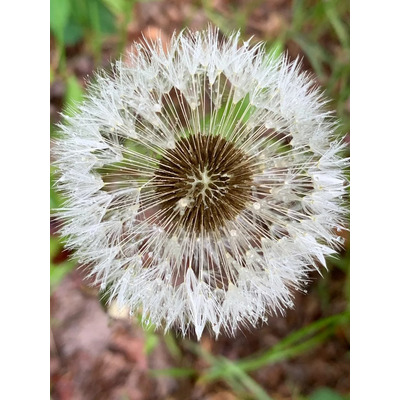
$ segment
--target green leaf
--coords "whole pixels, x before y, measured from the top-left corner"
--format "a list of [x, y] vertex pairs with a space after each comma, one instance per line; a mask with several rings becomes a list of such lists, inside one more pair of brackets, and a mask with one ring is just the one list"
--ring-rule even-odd
[[75, 268], [76, 262], [75, 260], [69, 260], [59, 263], [54, 263], [53, 261], [56, 256], [63, 250], [63, 245], [59, 237], [54, 236], [50, 236], [50, 287], [52, 292], [56, 286], [60, 283], [65, 276], [67, 274]]
[[64, 42], [64, 31], [69, 19], [71, 9], [69, 0], [50, 0], [50, 27], [56, 37], [60, 42]]
[[66, 114], [71, 115], [76, 109], [78, 104], [82, 101], [83, 97], [83, 90], [77, 78], [73, 74], [67, 78], [66, 86], [66, 90], [64, 102], [64, 106], [66, 111]]
[[51, 264], [50, 267], [50, 283], [51, 291], [53, 291], [55, 287], [59, 285], [59, 284], [62, 280], [69, 272], [73, 270], [76, 264], [74, 261], [65, 261], [65, 262], [58, 264]]
[[61, 251], [63, 246], [62, 245], [58, 237], [52, 236], [50, 238], [50, 258], [51, 260]]
[[159, 341], [159, 339], [157, 335], [153, 333], [150, 333], [145, 331], [146, 335], [146, 337], [144, 349], [146, 355], [150, 355], [157, 345]]
[[85, 30], [91, 37], [95, 36], [96, 40], [101, 40], [103, 34], [111, 34], [116, 32], [116, 24], [115, 17], [101, 0], [85, 0], [84, 3], [80, 4], [80, 0], [74, 0], [79, 1], [78, 6], [79, 13], [76, 14], [76, 18]]
[[50, 187], [50, 208], [53, 210], [59, 208], [62, 203], [62, 198], [53, 187]]
[[283, 53], [285, 46], [284, 41], [280, 39], [276, 39], [275, 41], [271, 43], [268, 49], [269, 54], [273, 55], [273, 58], [276, 59]]
[[227, 139], [238, 129], [238, 126], [243, 126], [248, 120], [255, 110], [255, 107], [250, 104], [249, 96], [244, 97], [235, 104], [232, 98], [229, 98], [227, 102], [221, 106], [213, 118], [212, 122], [213, 126], [210, 126], [211, 122], [211, 116], [207, 116], [204, 121], [204, 126], [201, 120], [201, 127], [204, 132], [210, 131], [213, 134], [220, 134]]
[[52, 165], [51, 167], [50, 174], [50, 209], [53, 210], [59, 208], [63, 202], [63, 197], [56, 191], [54, 187], [55, 177], [55, 169]]
[[124, 0], [102, 0], [103, 4], [107, 7], [112, 14], [117, 17], [124, 13], [125, 9], [125, 3], [128, 1]]
[[84, 32], [82, 26], [78, 24], [73, 20], [71, 20], [66, 27], [64, 33], [64, 41], [66, 45], [73, 45], [79, 42], [80, 42], [84, 35]]
[[309, 396], [309, 400], [346, 400], [350, 397], [348, 396], [343, 396], [339, 394], [331, 389], [327, 388], [320, 388], [316, 390]]

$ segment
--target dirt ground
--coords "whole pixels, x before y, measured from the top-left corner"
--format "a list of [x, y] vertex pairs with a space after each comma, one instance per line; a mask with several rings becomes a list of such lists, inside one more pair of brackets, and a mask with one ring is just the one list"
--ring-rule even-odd
[[[146, 336], [138, 321], [131, 322], [128, 318], [116, 318], [114, 313], [105, 311], [98, 299], [98, 289], [85, 285], [82, 272], [74, 271], [66, 277], [53, 294], [51, 300], [52, 335], [51, 350], [51, 367], [52, 399], [57, 400], [91, 400], [128, 399], [132, 400], [163, 399], [223, 400], [238, 399], [224, 383], [205, 385], [198, 380], [208, 363], [189, 351], [186, 345], [189, 339], [176, 338], [180, 356], [174, 359], [161, 339], [150, 354], [145, 354]], [[349, 393], [349, 339], [347, 330], [340, 329], [322, 345], [298, 357], [257, 370], [252, 376], [275, 399], [292, 399], [293, 390], [304, 395], [320, 387], [330, 387], [343, 394]], [[321, 277], [315, 273], [308, 295], [297, 293], [295, 301], [296, 309], [288, 312], [286, 317], [271, 317], [268, 326], [244, 332], [234, 339], [222, 337], [216, 341], [207, 335], [201, 340], [201, 346], [216, 356], [221, 355], [233, 360], [248, 356], [258, 351], [268, 349], [292, 331], [307, 325], [324, 315], [318, 290]], [[346, 301], [343, 297], [345, 275], [339, 268], [329, 272], [329, 294], [329, 313], [338, 313], [346, 309]], [[149, 369], [162, 369], [171, 367], [194, 368], [199, 374], [190, 379], [175, 379], [171, 377], [154, 377], [149, 374]]]

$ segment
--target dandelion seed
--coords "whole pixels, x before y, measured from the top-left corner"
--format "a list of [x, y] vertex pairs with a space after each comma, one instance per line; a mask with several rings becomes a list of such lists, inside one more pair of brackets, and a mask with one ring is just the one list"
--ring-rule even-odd
[[159, 41], [136, 44], [128, 62], [116, 62], [111, 76], [100, 72], [77, 113], [60, 126], [64, 136], [56, 143], [55, 154], [60, 175], [58, 186], [68, 200], [58, 214], [63, 221], [62, 233], [83, 264], [91, 266], [91, 274], [101, 286], [109, 288], [110, 299], [129, 309], [130, 314], [141, 311], [143, 321], [150, 321], [155, 327], [176, 328], [185, 336], [193, 326], [199, 339], [207, 326], [216, 336], [223, 331], [233, 336], [239, 327], [255, 326], [269, 315], [293, 307], [292, 289], [302, 289], [309, 270], [325, 264], [325, 258], [338, 248], [337, 230], [344, 229], [346, 210], [344, 206], [345, 182], [343, 171], [348, 161], [339, 156], [345, 145], [334, 140], [336, 122], [324, 108], [325, 100], [308, 75], [300, 71], [299, 61], [289, 62], [285, 56], [276, 57], [265, 52], [261, 43], [253, 46], [240, 42], [238, 33], [218, 41], [219, 31], [211, 28], [202, 32], [185, 32], [173, 37], [167, 52]]

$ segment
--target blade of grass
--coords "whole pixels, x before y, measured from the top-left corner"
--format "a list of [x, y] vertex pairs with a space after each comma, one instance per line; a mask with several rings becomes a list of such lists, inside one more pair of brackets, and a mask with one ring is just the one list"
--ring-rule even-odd
[[[272, 400], [271, 398], [258, 383], [251, 378], [246, 372], [235, 363], [224, 357], [215, 357], [198, 344], [187, 341], [183, 345], [205, 360], [210, 364], [210, 369], [200, 377], [199, 382], [209, 382], [218, 379], [223, 380], [230, 385], [235, 392], [242, 392], [247, 394], [250, 393], [254, 395], [256, 399], [263, 400]], [[209, 371], [219, 371], [215, 375], [208, 372]]]
[[303, 339], [308, 336], [313, 334], [329, 326], [333, 326], [342, 325], [348, 322], [349, 318], [349, 311], [344, 312], [320, 319], [290, 334], [283, 339], [276, 345], [275, 344], [274, 349], [280, 348], [279, 349], [287, 347]]
[[64, 107], [65, 111], [64, 112], [68, 115], [72, 115], [76, 111], [78, 104], [82, 101], [83, 97], [83, 90], [78, 80], [74, 75], [69, 75], [66, 81], [66, 92], [64, 98]]
[[216, 12], [213, 8], [212, 2], [209, 0], [202, 0], [202, 8], [206, 16], [214, 25], [219, 27], [222, 33], [226, 34], [224, 35], [229, 35], [233, 30], [233, 25], [235, 25], [231, 23], [224, 17], [219, 13]]
[[164, 335], [164, 341], [171, 356], [176, 360], [180, 360], [182, 357], [182, 353], [180, 349], [175, 340], [174, 336], [169, 333], [168, 333]]
[[63, 245], [58, 237], [54, 236], [50, 236], [50, 289], [52, 293], [54, 290], [62, 280], [69, 272], [73, 270], [76, 264], [76, 260], [67, 260], [63, 262], [59, 263], [54, 263], [53, 260], [63, 249]]
[[153, 369], [149, 371], [150, 375], [154, 376], [155, 377], [164, 376], [168, 376], [176, 378], [186, 378], [195, 376], [198, 372], [194, 369], [188, 368], [169, 368], [165, 369]]
[[[267, 352], [260, 357], [254, 360], [248, 360], [244, 361], [240, 360], [236, 363], [236, 367], [245, 373], [254, 371], [271, 364], [291, 358], [302, 354], [314, 348], [318, 345], [326, 340], [332, 334], [334, 329], [331, 328], [300, 344], [285, 349], [273, 349], [275, 351]], [[232, 371], [226, 369], [225, 365], [221, 363], [212, 366], [203, 377], [204, 380], [209, 381], [213, 381], [219, 379], [225, 379]]]
[[76, 261], [66, 261], [64, 262], [59, 264], [55, 264], [51, 263], [50, 268], [50, 289], [51, 293], [53, 292], [55, 288], [59, 285], [62, 280], [68, 273], [74, 269], [76, 265]]
[[[313, 323], [290, 334], [266, 352], [258, 356], [253, 355], [239, 361], [238, 364], [243, 370], [248, 371], [256, 370], [257, 369], [268, 364], [301, 354], [309, 349], [322, 342], [333, 333], [335, 329], [338, 325], [342, 325], [348, 322], [350, 313], [346, 312], [318, 320]], [[315, 335], [313, 338], [305, 339], [311, 335]], [[303, 342], [299, 344], [297, 343], [303, 340]], [[319, 331], [324, 330], [323, 333]]]
[[[267, 351], [259, 355], [252, 355], [236, 362], [236, 366], [244, 372], [250, 372], [270, 364], [300, 355], [309, 350], [324, 342], [327, 338], [333, 334], [337, 326], [347, 323], [349, 319], [349, 312], [343, 313], [321, 319], [289, 335]], [[203, 379], [210, 380], [223, 379], [228, 373], [223, 362], [227, 362], [223, 357], [217, 360], [213, 359], [207, 354], [208, 360], [211, 366], [209, 370], [204, 374]], [[200, 354], [204, 356], [204, 351]], [[313, 335], [310, 339], [309, 335]]]
[[261, 400], [273, 400], [258, 383], [253, 379], [241, 368], [237, 364], [226, 359], [222, 361], [222, 366], [226, 372], [226, 376], [223, 376], [224, 380], [236, 391], [239, 391], [235, 384], [239, 382], [241, 386], [246, 389], [246, 392], [254, 395], [256, 399]]
[[290, 36], [301, 48], [307, 57], [307, 58], [320, 79], [325, 79], [324, 64], [331, 64], [331, 58], [329, 54], [323, 47], [316, 43], [310, 40], [304, 35], [299, 32], [291, 32]]
[[71, 9], [69, 0], [50, 0], [50, 27], [56, 39], [56, 43], [58, 55], [58, 67], [62, 73], [66, 68], [65, 40], [65, 29], [67, 25], [70, 14]]
[[295, 0], [293, 1], [292, 12], [292, 29], [297, 32], [300, 31], [303, 25], [306, 18], [306, 11], [304, 5], [304, 0]]
[[114, 16], [118, 24], [119, 36], [118, 53], [122, 53], [126, 46], [128, 37], [127, 33], [128, 27], [130, 23], [134, 17], [135, 9], [135, 4], [140, 0], [101, 0], [104, 5]]
[[100, 65], [101, 58], [102, 44], [102, 34], [100, 22], [99, 7], [99, 3], [96, 1], [89, 1], [88, 3], [89, 11], [88, 15], [90, 20], [90, 24], [93, 31], [92, 41], [93, 45], [93, 50], [95, 57], [96, 63]]
[[337, 6], [334, 2], [330, 0], [331, 1], [326, 1], [322, 2], [326, 16], [328, 20], [335, 32], [339, 40], [344, 48], [349, 48], [349, 38], [348, 29], [343, 22], [343, 20], [339, 14]]

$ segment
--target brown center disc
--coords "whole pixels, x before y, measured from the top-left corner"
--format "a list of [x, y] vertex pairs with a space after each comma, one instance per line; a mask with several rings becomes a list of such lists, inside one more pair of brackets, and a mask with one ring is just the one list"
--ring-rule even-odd
[[254, 170], [249, 158], [243, 151], [237, 148], [230, 142], [219, 136], [205, 135], [199, 133], [181, 139], [176, 143], [176, 147], [165, 152], [155, 173], [154, 183], [162, 212], [161, 221], [166, 230], [172, 232], [181, 227], [190, 232], [198, 234], [212, 232], [225, 225], [226, 221], [232, 220], [245, 208], [246, 204], [251, 198], [251, 188]]

